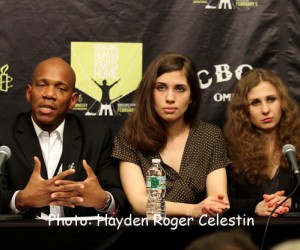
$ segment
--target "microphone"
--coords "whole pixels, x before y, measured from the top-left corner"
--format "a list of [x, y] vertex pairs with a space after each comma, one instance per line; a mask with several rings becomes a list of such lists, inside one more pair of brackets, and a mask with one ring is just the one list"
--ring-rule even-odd
[[290, 144], [285, 144], [282, 149], [282, 153], [286, 156], [290, 164], [295, 175], [300, 173], [299, 168], [296, 157], [296, 151], [294, 146]]
[[7, 160], [11, 157], [11, 151], [9, 147], [5, 146], [1, 146], [0, 149], [0, 173], [2, 168], [2, 167], [6, 161]]
[[[11, 156], [11, 151], [9, 147], [2, 145], [4, 146], [0, 146], [0, 173], [2, 172], [2, 168], [4, 164]], [[12, 214], [4, 214], [0, 213], [0, 221], [11, 220], [17, 220], [22, 219], [22, 215]], [[0, 179], [0, 187], [1, 185], [1, 177]], [[2, 195], [1, 191], [0, 193], [0, 197]]]
[[[297, 164], [296, 151], [295, 146], [290, 144], [285, 144], [282, 149], [282, 153], [286, 156], [293, 171], [296, 176], [297, 180], [297, 183], [292, 192], [282, 200], [279, 204], [275, 205], [274, 209], [271, 212], [268, 218], [264, 233], [263, 238], [260, 249], [262, 250], [265, 241], [268, 225], [273, 213], [279, 207], [287, 200], [294, 195], [300, 184], [300, 177], [299, 172], [300, 174], [298, 163]], [[286, 214], [285, 213], [285, 217], [287, 215], [288, 218], [290, 214], [295, 214], [291, 216], [299, 216], [298, 212], [290, 212]]]

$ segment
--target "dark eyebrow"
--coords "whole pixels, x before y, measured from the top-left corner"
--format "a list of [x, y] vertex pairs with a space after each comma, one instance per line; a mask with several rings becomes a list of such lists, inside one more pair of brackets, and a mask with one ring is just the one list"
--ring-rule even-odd
[[[49, 83], [49, 80], [43, 78], [41, 79], [37, 79], [36, 82], [42, 82]], [[64, 82], [58, 81], [54, 83], [56, 84], [54, 85], [63, 85], [68, 86], [68, 84]]]
[[250, 102], [256, 100], [260, 100], [260, 98], [252, 98], [254, 99], [249, 99]]

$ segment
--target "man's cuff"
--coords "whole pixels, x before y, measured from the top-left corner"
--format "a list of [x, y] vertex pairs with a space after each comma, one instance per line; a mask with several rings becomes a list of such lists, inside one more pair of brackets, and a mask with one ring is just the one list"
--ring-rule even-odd
[[106, 191], [106, 193], [107, 193], [109, 197], [104, 207], [100, 209], [95, 209], [100, 213], [107, 213], [107, 214], [115, 216], [118, 212], [118, 207], [116, 202], [113, 196], [110, 192]]
[[13, 194], [11, 201], [10, 200], [10, 204], [9, 209], [11, 214], [22, 214], [28, 211], [30, 209], [28, 209], [24, 211], [20, 211], [16, 208], [15, 201], [17, 195], [20, 190], [19, 190], [17, 191]]

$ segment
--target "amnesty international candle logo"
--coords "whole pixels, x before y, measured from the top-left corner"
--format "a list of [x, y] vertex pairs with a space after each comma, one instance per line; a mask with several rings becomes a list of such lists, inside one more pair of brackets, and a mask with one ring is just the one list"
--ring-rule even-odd
[[80, 93], [78, 102], [73, 109], [85, 112], [85, 115], [102, 116], [116, 116], [125, 113], [130, 113], [134, 110], [135, 105], [125, 97], [134, 92], [142, 76], [142, 43], [128, 43], [106, 42], [71, 42], [71, 64], [76, 73], [76, 86]]
[[12, 87], [14, 85], [9, 85], [9, 84], [13, 79], [7, 72], [9, 68], [8, 64], [5, 65], [0, 68], [0, 91], [4, 92], [8, 92], [8, 89]]

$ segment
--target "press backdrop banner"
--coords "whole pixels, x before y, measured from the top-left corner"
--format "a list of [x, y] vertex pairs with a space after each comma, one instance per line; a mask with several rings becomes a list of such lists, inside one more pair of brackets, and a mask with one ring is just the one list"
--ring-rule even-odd
[[[172, 51], [186, 54], [194, 60], [198, 71], [199, 83], [202, 90], [200, 117], [205, 120], [223, 126], [226, 105], [230, 101], [232, 88], [243, 72], [254, 67], [265, 67], [273, 70], [279, 74], [298, 101], [300, 102], [300, 17], [300, 1], [292, 0], [261, 1], [239, 0], [126, 0], [85, 0], [54, 0], [50, 1], [30, 0], [20, 0], [10, 1], [0, 0], [1, 25], [0, 30], [0, 118], [29, 109], [25, 99], [25, 89], [31, 78], [31, 72], [37, 63], [49, 57], [58, 56], [64, 58], [74, 67], [78, 77], [77, 87], [81, 95], [78, 103], [73, 111], [81, 115], [92, 115], [112, 125], [116, 131], [133, 109], [132, 98], [135, 88], [139, 82], [143, 71], [158, 54]], [[111, 64], [119, 56], [122, 61], [118, 62], [119, 71], [113, 76], [101, 76], [100, 72], [109, 72], [103, 56], [105, 49]], [[103, 92], [103, 80], [107, 86], [111, 86], [109, 93]], [[106, 94], [105, 103], [101, 110], [101, 99]]]
[[88, 116], [102, 117], [102, 119], [106, 119], [114, 129], [118, 129], [119, 125], [123, 120], [119, 118], [127, 117], [135, 108], [135, 104], [126, 97], [134, 92], [142, 76], [142, 43], [128, 43], [106, 42], [71, 42], [71, 65], [76, 74], [76, 87], [79, 93], [79, 99], [74, 108], [75, 111], [80, 111], [83, 115]]

